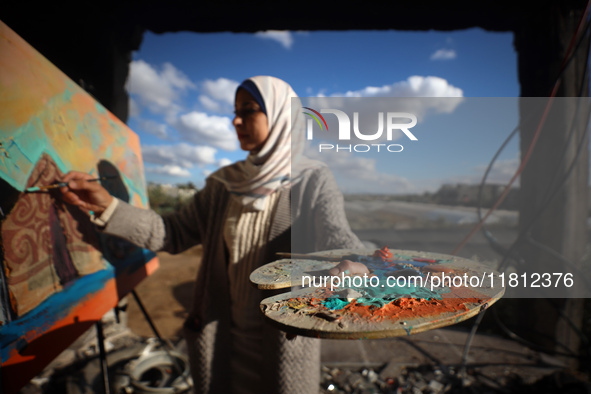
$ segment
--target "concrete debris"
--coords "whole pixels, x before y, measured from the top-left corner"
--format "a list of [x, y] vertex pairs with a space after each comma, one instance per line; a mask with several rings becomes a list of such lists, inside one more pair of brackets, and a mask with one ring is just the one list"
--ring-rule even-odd
[[449, 366], [422, 365], [417, 367], [406, 367], [398, 363], [388, 363], [379, 368], [369, 368], [349, 366], [334, 367], [322, 366], [322, 373], [321, 392], [327, 394], [342, 394], [346, 393], [365, 394], [381, 393], [394, 394], [477, 394], [536, 393], [591, 393], [591, 385], [587, 379], [566, 378], [563, 372], [557, 372], [538, 381], [526, 383], [515, 373], [508, 374], [493, 381], [480, 373], [477, 368], [468, 368], [463, 376], [456, 372], [457, 368]]

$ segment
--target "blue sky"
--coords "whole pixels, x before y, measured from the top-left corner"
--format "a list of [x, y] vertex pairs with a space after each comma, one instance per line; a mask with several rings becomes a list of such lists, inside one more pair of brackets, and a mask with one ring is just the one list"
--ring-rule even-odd
[[[161, 35], [146, 33], [140, 49], [134, 53], [128, 83], [131, 101], [130, 127], [140, 135], [147, 180], [160, 183], [194, 183], [202, 186], [205, 177], [220, 166], [245, 158], [247, 154], [239, 149], [231, 124], [234, 91], [239, 82], [252, 75], [272, 75], [288, 81], [301, 97], [354, 95], [368, 98], [376, 95], [370, 87], [380, 88], [378, 96], [400, 95], [444, 97], [448, 96], [465, 97], [468, 104], [480, 103], [470, 97], [518, 97], [519, 91], [512, 33], [489, 33], [478, 29], [448, 32], [347, 31], [343, 32], [264, 32], [253, 34], [218, 33], [214, 34], [172, 33]], [[464, 110], [464, 118], [474, 118], [461, 127], [452, 118], [432, 117], [419, 124], [416, 130], [431, 124], [431, 131], [418, 134], [419, 140], [404, 144], [405, 151], [397, 155], [343, 154], [336, 158], [325, 157], [344, 192], [418, 193], [437, 190], [442, 183], [477, 182], [493, 154], [515, 125], [512, 115], [485, 120], [470, 115], [475, 111]], [[497, 182], [507, 182], [518, 164], [518, 140], [512, 143], [495, 168], [490, 179]], [[381, 185], [372, 185], [363, 173], [373, 173], [375, 179], [381, 179]], [[456, 112], [472, 107], [460, 104]], [[483, 101], [478, 107], [486, 107], [489, 102]], [[357, 182], [355, 177], [363, 178], [366, 182]]]

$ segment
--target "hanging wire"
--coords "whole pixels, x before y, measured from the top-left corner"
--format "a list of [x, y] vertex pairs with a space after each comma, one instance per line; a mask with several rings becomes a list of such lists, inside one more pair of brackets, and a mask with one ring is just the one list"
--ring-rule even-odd
[[[553, 190], [550, 188], [544, 201], [531, 220], [522, 229], [514, 242], [504, 255], [503, 259], [497, 269], [501, 271], [506, 268], [505, 266], [508, 262], [508, 257], [517, 247], [529, 233], [531, 228], [558, 195], [563, 186], [570, 176], [580, 158], [582, 151], [588, 147], [584, 144], [589, 132], [589, 127], [585, 130], [577, 144], [577, 150], [574, 157], [569, 166], [569, 167]], [[564, 148], [561, 155], [560, 162], [565, 159], [567, 149], [575, 133], [574, 123], [572, 126]], [[585, 64], [585, 76], [583, 77], [581, 87], [579, 93], [581, 93], [587, 79], [588, 71], [588, 61], [590, 48], [587, 48], [587, 54]], [[584, 279], [588, 285], [589, 282], [582, 272], [579, 270], [577, 265], [567, 260], [568, 265], [576, 270], [583, 275]], [[557, 171], [554, 172], [550, 186], [558, 179], [559, 171], [557, 166]], [[587, 113], [587, 118], [585, 124], [589, 125], [589, 113]], [[577, 117], [580, 107], [578, 105], [575, 115]], [[479, 200], [479, 214], [481, 202]]]
[[450, 254], [456, 255], [467, 243], [476, 232], [481, 228], [488, 217], [497, 209], [507, 196], [513, 184], [519, 176], [528, 162], [535, 147], [538, 139], [541, 133], [542, 127], [545, 123], [550, 108], [561, 84], [562, 76], [566, 67], [574, 56], [581, 42], [580, 35], [587, 31], [582, 29], [583, 25], [587, 18], [591, 4], [589, 0], [577, 27], [576, 31], [571, 40], [562, 63], [555, 83], [554, 84], [547, 103], [538, 124], [529, 146], [522, 160], [520, 165], [506, 186], [503, 192], [486, 214], [474, 227], [471, 231]]
[[[465, 238], [454, 250], [452, 254], [457, 254], [466, 244], [471, 237], [482, 227], [485, 236], [490, 242], [493, 249], [503, 255], [503, 259], [497, 270], [504, 266], [504, 262], [515, 253], [516, 245], [545, 210], [556, 197], [573, 170], [580, 157], [589, 128], [588, 127], [583, 135], [574, 158], [559, 184], [542, 205], [541, 209], [534, 215], [534, 219], [526, 226], [508, 250], [497, 242], [490, 232], [483, 227], [486, 220], [500, 205], [507, 196], [512, 185], [523, 170], [530, 157], [546, 118], [552, 99], [556, 94], [563, 75], [567, 67], [574, 58], [591, 26], [591, 21], [587, 19], [591, 2], [589, 0], [567, 51], [544, 112], [520, 166], [506, 186], [503, 192], [484, 217], [482, 217], [482, 193], [486, 179], [498, 157], [519, 129], [519, 125], [512, 131], [495, 154], [485, 172], [479, 187], [478, 198], [478, 213], [479, 221]], [[533, 349], [541, 351], [548, 351], [543, 347], [535, 344], [519, 336], [505, 326], [499, 318], [497, 311], [493, 307], [493, 315], [498, 326], [511, 338]], [[576, 334], [582, 339], [585, 344], [589, 343], [588, 339], [584, 334], [558, 306], [550, 302], [555, 307], [562, 318], [566, 320]], [[478, 318], [467, 339], [461, 365], [465, 368], [468, 351], [480, 323], [481, 317]], [[584, 72], [578, 96], [582, 97], [588, 76], [588, 64], [590, 48], [588, 44], [585, 59]], [[580, 358], [578, 354], [574, 353], [570, 348], [554, 338], [549, 338], [559, 346], [566, 349], [569, 353], [554, 352], [554, 354], [567, 357]], [[559, 162], [564, 160], [569, 144], [575, 133], [574, 121]], [[550, 184], [554, 184], [554, 180], [558, 175], [558, 167]], [[587, 113], [587, 120], [585, 124], [589, 125], [589, 113]], [[569, 261], [569, 266], [578, 267]], [[584, 29], [581, 29], [584, 21], [586, 21]], [[562, 261], [568, 260], [560, 255]], [[588, 283], [586, 278], [583, 274], [583, 279]], [[518, 254], [515, 259], [520, 260]], [[578, 114], [579, 106], [575, 112]]]
[[[580, 267], [552, 249], [536, 241], [531, 238], [529, 231], [542, 214], [550, 205], [558, 195], [564, 184], [574, 169], [583, 151], [588, 146], [583, 143], [587, 137], [589, 131], [588, 127], [586, 131], [582, 136], [578, 144], [577, 151], [569, 167], [560, 181], [550, 193], [549, 191], [549, 196], [538, 210], [531, 221], [522, 229], [517, 238], [503, 256], [497, 270], [504, 271], [508, 266], [511, 256], [515, 256], [517, 252], [517, 247], [524, 242], [528, 242], [534, 246], [543, 249], [576, 271], [580, 279], [584, 281], [588, 288], [591, 288], [591, 283]], [[532, 346], [532, 343], [520, 337], [516, 334], [508, 329], [501, 321], [497, 311], [494, 311], [493, 316], [496, 322], [499, 326], [510, 338], [518, 340], [521, 343], [538, 350], [547, 351], [549, 350], [539, 346]], [[560, 316], [573, 330], [586, 345], [590, 342], [584, 334], [568, 316], [566, 316], [559, 306], [550, 302]], [[550, 338], [554, 343], [563, 348], [568, 348], [554, 338]], [[585, 69], [587, 74], [587, 63], [589, 52], [588, 48], [587, 53]], [[555, 352], [555, 354], [563, 356], [569, 356], [563, 353]], [[584, 76], [582, 84], [585, 84], [586, 79]], [[589, 120], [589, 114], [587, 114], [587, 125]], [[555, 173], [554, 179], [558, 178]], [[571, 131], [571, 135], [575, 133]]]

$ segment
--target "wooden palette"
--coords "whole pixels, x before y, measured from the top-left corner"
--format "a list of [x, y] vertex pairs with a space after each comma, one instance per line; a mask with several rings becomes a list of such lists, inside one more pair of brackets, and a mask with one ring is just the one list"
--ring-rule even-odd
[[[292, 283], [299, 283], [301, 276], [309, 272], [322, 273], [337, 265], [339, 261], [350, 253], [350, 250], [341, 249], [314, 253], [311, 258], [288, 258], [275, 261], [258, 268], [251, 273], [250, 280], [257, 288], [264, 290], [272, 290], [292, 287]], [[327, 261], [323, 259], [337, 260], [335, 261]], [[365, 249], [361, 252], [368, 252]]]
[[[398, 278], [397, 272], [408, 274], [410, 269], [427, 278], [432, 274], [440, 278], [443, 271], [450, 278], [462, 277], [462, 286], [433, 286], [434, 292], [429, 292], [431, 286], [423, 287], [415, 286], [392, 288], [380, 284], [375, 287], [355, 288], [366, 296], [352, 301], [342, 298], [342, 287], [330, 290], [330, 279], [325, 288], [318, 285], [299, 289], [264, 299], [261, 303], [261, 309], [267, 319], [282, 330], [292, 334], [312, 337], [338, 339], [372, 339], [408, 335], [457, 323], [474, 316], [500, 299], [504, 293], [504, 288], [500, 286], [497, 272], [481, 264], [465, 259], [448, 255], [402, 250], [393, 250], [393, 262], [383, 262], [379, 259], [371, 259], [375, 250], [334, 250], [311, 255], [312, 259], [282, 259], [257, 269], [251, 276], [251, 281], [261, 289], [275, 289], [300, 286], [303, 275], [314, 276], [318, 279], [328, 276], [327, 270], [333, 267], [339, 262], [322, 261], [323, 258], [345, 256], [349, 259], [355, 255], [377, 275], [380, 283], [389, 277]], [[465, 285], [463, 278], [478, 278], [479, 286]], [[376, 292], [380, 293], [380, 297], [367, 297]], [[472, 284], [476, 284], [476, 279], [472, 279]], [[368, 305], [373, 302], [380, 305]]]

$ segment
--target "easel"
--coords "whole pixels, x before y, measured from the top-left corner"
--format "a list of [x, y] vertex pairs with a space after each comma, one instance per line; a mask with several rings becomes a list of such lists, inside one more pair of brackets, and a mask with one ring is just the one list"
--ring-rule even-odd
[[[170, 358], [177, 373], [184, 379], [188, 386], [192, 386], [184, 377], [182, 366], [179, 365], [175, 357], [169, 352], [174, 350], [171, 344], [162, 337], [144, 306], [135, 289], [132, 289], [131, 293], [152, 331]], [[97, 333], [97, 338], [99, 350], [99, 355], [101, 367], [101, 373], [103, 384], [104, 394], [111, 394], [111, 383], [108, 368], [107, 356], [104, 345], [104, 336], [102, 324], [102, 321], [99, 320], [95, 325]], [[119, 322], [118, 313], [118, 306], [115, 309], [115, 315], [118, 322]]]

